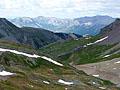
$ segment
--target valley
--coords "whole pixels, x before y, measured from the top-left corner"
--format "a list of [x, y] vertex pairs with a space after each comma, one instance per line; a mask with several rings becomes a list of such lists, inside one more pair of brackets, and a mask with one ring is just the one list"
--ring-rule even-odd
[[0, 90], [120, 90], [120, 0], [58, 0], [1, 0], [0, 3]]
[[0, 36], [1, 34], [0, 41], [0, 90], [120, 90], [120, 85], [119, 81], [120, 81], [119, 75], [120, 69], [119, 65], [120, 63], [120, 37], [119, 39], [120, 31], [120, 19], [116, 19], [115, 21], [101, 29], [101, 32], [95, 36], [87, 35], [82, 36], [74, 33], [62, 33], [64, 32], [58, 33], [52, 32], [44, 29], [32, 27], [18, 27], [13, 24], [5, 18], [0, 18]]
[[119, 69], [120, 51], [120, 37], [119, 39], [120, 32], [119, 34], [120, 28], [119, 30], [120, 24], [120, 20], [118, 19], [116, 19], [116, 21], [105, 27], [101, 30], [100, 34], [96, 35], [98, 36], [91, 37], [90, 36], [83, 38], [81, 38], [77, 40], [72, 40], [60, 43], [56, 43], [52, 44], [40, 49], [40, 51], [49, 55], [52, 57], [56, 58], [63, 62], [65, 64], [69, 64], [69, 65], [74, 67], [79, 70], [81, 70], [88, 74], [88, 75], [92, 76], [106, 80], [108, 80], [115, 84], [116, 84], [117, 87], [119, 87], [119, 74], [120, 70]]

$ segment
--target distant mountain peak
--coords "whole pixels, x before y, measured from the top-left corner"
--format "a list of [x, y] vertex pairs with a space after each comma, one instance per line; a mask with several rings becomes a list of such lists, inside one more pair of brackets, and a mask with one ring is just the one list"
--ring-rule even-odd
[[13, 29], [18, 28], [18, 27], [13, 24], [5, 18], [0, 18], [0, 27], [4, 28], [2, 27], [7, 28], [15, 28]]
[[5, 18], [0, 18], [0, 20], [8, 20]]
[[71, 19], [62, 19], [54, 17], [50, 17], [38, 16], [40, 17], [32, 18], [26, 18], [22, 17], [24, 18], [11, 19], [10, 21], [16, 25], [20, 27], [30, 27], [43, 28], [49, 30], [53, 32], [58, 32], [69, 33], [73, 33], [81, 35], [87, 34], [94, 35], [98, 34], [101, 28], [106, 27], [104, 26], [108, 25], [114, 21], [115, 19], [109, 16], [100, 16], [86, 17]]
[[0, 24], [3, 23], [7, 22], [9, 21], [5, 18], [0, 18]]

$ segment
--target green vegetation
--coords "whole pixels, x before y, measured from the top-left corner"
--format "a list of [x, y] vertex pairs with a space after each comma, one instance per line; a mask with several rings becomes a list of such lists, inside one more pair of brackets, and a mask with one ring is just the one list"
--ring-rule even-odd
[[[11, 77], [4, 81], [1, 80], [0, 83], [0, 89], [3, 90], [64, 90], [66, 86], [69, 89], [78, 90], [82, 90], [86, 89], [93, 90], [98, 90], [98, 87], [101, 86], [105, 86], [111, 88], [115, 88], [113, 89], [117, 90], [114, 86], [113, 84], [107, 84], [103, 82], [106, 82], [100, 79], [89, 76], [84, 73], [83, 72], [76, 69], [71, 68], [71, 66], [68, 66], [60, 67], [51, 63], [40, 58], [35, 59], [26, 57], [21, 55], [17, 55], [9, 52], [3, 52], [5, 53], [1, 53], [0, 60], [0, 66], [3, 65], [6, 71], [12, 72], [17, 74], [16, 75]], [[63, 85], [59, 83], [58, 82], [59, 79], [63, 79], [63, 80], [76, 82], [75, 85], [69, 86]], [[88, 83], [93, 81], [95, 80], [98, 84], [98, 86], [94, 86], [92, 83]], [[51, 84], [46, 84], [42, 82], [44, 81], [49, 81], [50, 83]]]
[[[8, 48], [19, 50], [23, 52], [32, 53], [37, 53], [49, 56], [61, 62], [62, 63], [67, 64], [62, 67], [61, 67], [47, 61], [43, 59], [39, 58], [35, 59], [36, 58], [29, 58], [21, 55], [17, 55], [9, 52], [1, 52], [0, 57], [0, 66], [4, 67], [6, 71], [16, 73], [16, 75], [11, 77], [8, 77], [7, 80], [1, 80], [0, 83], [0, 90], [65, 90], [66, 86], [68, 89], [77, 90], [87, 90], [85, 89], [94, 90], [100, 90], [98, 89], [100, 86], [104, 86], [111, 90], [117, 90], [117, 89], [114, 84], [110, 83], [112, 82], [102, 80], [91, 76], [86, 75], [83, 71], [80, 71], [68, 65], [68, 63], [72, 62], [76, 64], [90, 63], [98, 61], [101, 61], [100, 57], [101, 58], [105, 60], [107, 58], [103, 58], [103, 56], [101, 56], [101, 53], [110, 48], [112, 47], [110, 46], [103, 46], [95, 45], [89, 46], [85, 48], [81, 48], [80, 50], [75, 49], [77, 46], [77, 48], [91, 42], [93, 42], [98, 39], [96, 38], [86, 39], [82, 38], [78, 40], [70, 40], [62, 42], [55, 43], [40, 49], [38, 52], [30, 47], [27, 48], [27, 46], [16, 44], [12, 42], [10, 43], [4, 41], [0, 41], [0, 43], [1, 47], [5, 48], [10, 47]], [[67, 81], [71, 81], [75, 83], [74, 85], [69, 86], [62, 84], [58, 83], [59, 78]], [[51, 84], [46, 84], [42, 81], [47, 81]], [[94, 80], [97, 84], [95, 85], [93, 84]], [[50, 49], [50, 53], [49, 51]]]
[[[86, 47], [82, 47], [85, 45], [89, 43], [94, 42], [97, 40], [98, 40], [99, 37], [97, 35], [96, 37], [92, 37], [88, 39], [82, 38], [78, 40], [70, 40], [63, 42], [58, 42], [47, 46], [40, 49], [40, 53], [41, 52], [52, 57], [56, 58], [56, 60], [58, 60], [64, 63], [65, 64], [71, 63], [71, 62], [75, 64], [83, 64], [92, 63], [99, 62], [112, 59], [113, 58], [102, 58], [104, 57], [104, 53], [108, 50], [112, 48], [112, 47], [116, 45], [97, 45], [99, 44], [91, 45]], [[111, 55], [111, 57], [114, 57], [114, 55]], [[116, 51], [115, 49], [114, 51]]]
[[[61, 67], [53, 65], [53, 64], [46, 61], [38, 58], [39, 59], [31, 59], [20, 55], [16, 55], [11, 53], [3, 53], [1, 58], [0, 60], [0, 64], [5, 66], [3, 67], [5, 67], [7, 71], [13, 72], [17, 74], [18, 75], [10, 78], [9, 77], [7, 81], [0, 81], [0, 88], [2, 89], [9, 90], [44, 90], [50, 90], [55, 89], [60, 90], [64, 90], [65, 87], [57, 82], [59, 78], [63, 79], [74, 80], [79, 80], [86, 83], [91, 81], [92, 80], [96, 79], [91, 77], [90, 77], [83, 73], [80, 74], [71, 69], [72, 68], [66, 67]], [[73, 88], [80, 89], [81, 87], [87, 88], [91, 86], [86, 84], [86, 86], [83, 86], [79, 82], [77, 86], [72, 86], [72, 87]], [[50, 85], [47, 85], [42, 82], [44, 81], [49, 81], [50, 83]], [[93, 90], [97, 90], [92, 87], [92, 88]], [[103, 80], [97, 79], [99, 81], [101, 81]], [[79, 71], [77, 72], [81, 72], [83, 71]], [[70, 87], [68, 87], [68, 88], [72, 88]], [[97, 82], [99, 83], [101, 82]], [[31, 62], [28, 62], [29, 61]], [[34, 89], [33, 88], [34, 86]]]
[[105, 50], [109, 49], [111, 46], [107, 46], [105, 45], [101, 46], [97, 45], [91, 45], [93, 46], [89, 46], [85, 48], [83, 48], [79, 51], [77, 51], [73, 53], [70, 53], [72, 54], [65, 56], [67, 55], [61, 56], [59, 58], [60, 60], [67, 61], [68, 59], [69, 62], [73, 62], [75, 64], [84, 64], [98, 62], [103, 61], [103, 56], [100, 55], [105, 52]]
[[82, 38], [81, 38], [78, 40], [70, 40], [59, 42], [54, 43], [46, 46], [40, 49], [39, 52], [43, 52], [41, 53], [54, 57], [56, 57], [65, 53], [67, 53], [71, 52], [76, 48], [81, 47], [79, 46], [83, 46], [89, 43], [93, 42], [99, 38], [97, 37], [94, 38], [92, 37], [88, 39]]
[[28, 45], [20, 44], [10, 41], [11, 42], [4, 40], [0, 40], [0, 47], [3, 48], [8, 48], [17, 50], [31, 53], [34, 52], [35, 53], [36, 52], [32, 47]]

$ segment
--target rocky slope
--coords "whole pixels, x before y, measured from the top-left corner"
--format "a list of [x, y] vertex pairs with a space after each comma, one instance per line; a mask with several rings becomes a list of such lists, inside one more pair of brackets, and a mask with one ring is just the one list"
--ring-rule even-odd
[[73, 66], [79, 70], [83, 70], [84, 71], [89, 75], [95, 76], [95, 77], [107, 80], [109, 80], [114, 83], [119, 87], [119, 82], [120, 78], [119, 77], [119, 73], [118, 73], [120, 70], [119, 66], [120, 62], [120, 38], [119, 33], [120, 23], [120, 19], [116, 19], [115, 22], [114, 22], [102, 29], [101, 33], [99, 35], [91, 37], [91, 36], [84, 37], [77, 40], [70, 40], [65, 42], [61, 42], [52, 44], [40, 49], [40, 51], [44, 53], [46, 52], [46, 55], [50, 55], [50, 56], [55, 58], [64, 63], [65, 64], [67, 64]]
[[[90, 37], [92, 36], [88, 36], [77, 39], [75, 37], [79, 35], [72, 34], [71, 37], [66, 34], [57, 33], [57, 34], [49, 31], [32, 28], [29, 27], [25, 28], [19, 28], [14, 25], [6, 20], [7, 19], [4, 19], [0, 20], [0, 30], [1, 34], [0, 45], [0, 90], [104, 90], [119, 90], [119, 85], [116, 85], [116, 83], [111, 83], [112, 79], [102, 80], [107, 78], [105, 78], [99, 79], [99, 73], [92, 73], [88, 75], [84, 72], [79, 69], [79, 65], [91, 63], [101, 62], [105, 63], [103, 65], [99, 64], [103, 67], [98, 67], [102, 70], [102, 75], [105, 76], [106, 74], [104, 70], [105, 67], [106, 72], [108, 71], [107, 75], [111, 76], [116, 75], [116, 79], [120, 75], [117, 75], [119, 70], [119, 66], [118, 66], [116, 70], [116, 65], [119, 65], [119, 63], [120, 53], [118, 52], [119, 48], [119, 44], [98, 44], [104, 42], [104, 41], [109, 38], [103, 34], [96, 36]], [[25, 46], [26, 42], [31, 45], [30, 41], [34, 40], [39, 41], [38, 39], [48, 40], [49, 35], [48, 34], [53, 35], [51, 38], [55, 35], [55, 37], [61, 38], [71, 38], [61, 42], [56, 42], [42, 48], [38, 50], [36, 50], [33, 48], [26, 45]], [[106, 65], [104, 68], [104, 65], [108, 64], [103, 62], [105, 61], [111, 60], [113, 61], [114, 58], [115, 60], [114, 64], [115, 63], [118, 63], [113, 65], [113, 63], [109, 62], [110, 63], [107, 69]], [[115, 70], [111, 72], [111, 68]], [[117, 24], [115, 28], [119, 27]], [[25, 45], [23, 45], [19, 43], [23, 43]], [[117, 61], [115, 58], [118, 58]], [[47, 33], [47, 36], [45, 36], [46, 34]], [[37, 44], [34, 45], [38, 45], [38, 42]], [[94, 68], [95, 70], [95, 67], [91, 67]], [[14, 42], [19, 42], [17, 43]]]
[[[71, 39], [71, 37], [69, 34], [65, 34], [68, 36], [63, 38], [61, 33], [61, 35], [58, 35], [50, 31], [44, 30], [46, 29], [37, 28], [27, 27], [19, 28], [10, 22], [6, 19], [4, 18], [0, 18], [0, 38], [3, 39], [13, 41], [18, 43], [31, 45], [31, 46], [35, 48], [39, 48], [45, 45], [61, 40], [64, 40]], [[79, 36], [75, 35], [77, 39], [77, 37]], [[73, 36], [72, 38], [74, 38]]]
[[[3, 90], [63, 90], [67, 89], [78, 90], [88, 90], [86, 89], [93, 90], [100, 90], [103, 88], [105, 88], [107, 90], [118, 90], [115, 85], [108, 81], [99, 79], [92, 76], [89, 76], [87, 75], [83, 72], [76, 69], [72, 67], [67, 65], [61, 66], [57, 65], [46, 60], [44, 60], [48, 58], [41, 59], [43, 58], [39, 57], [37, 58], [31, 57], [28, 56], [31, 55], [36, 56], [33, 54], [41, 55], [39, 51], [38, 53], [36, 50], [28, 48], [21, 45], [20, 47], [19, 45], [12, 43], [6, 42], [5, 46], [2, 46], [3, 41], [0, 40], [0, 41], [2, 48], [0, 48], [0, 89]], [[16, 47], [20, 49], [21, 51], [15, 49], [15, 48], [13, 49], [7, 47]], [[29, 53], [32, 52], [32, 54]], [[6, 49], [4, 49], [5, 47]], [[34, 50], [34, 52], [32, 51]], [[27, 50], [24, 50], [25, 49]], [[6, 51], [7, 50], [7, 53]]]
[[65, 33], [55, 33], [55, 34], [65, 40], [69, 39], [67, 40], [74, 39], [78, 39], [82, 37], [83, 36], [72, 33], [67, 34]]
[[101, 36], [103, 37], [108, 36], [108, 38], [102, 42], [100, 43], [103, 44], [111, 44], [120, 43], [120, 19], [116, 19], [114, 22], [109, 25], [105, 27], [104, 27], [100, 33]]

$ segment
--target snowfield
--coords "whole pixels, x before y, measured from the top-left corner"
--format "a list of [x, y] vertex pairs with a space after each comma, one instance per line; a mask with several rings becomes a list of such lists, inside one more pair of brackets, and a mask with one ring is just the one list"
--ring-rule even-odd
[[66, 85], [73, 85], [75, 83], [71, 82], [67, 82], [61, 79], [59, 79], [58, 82]]
[[87, 46], [88, 46], [101, 42], [108, 38], [108, 36], [105, 37], [96, 41], [92, 43], [87, 44]]
[[0, 74], [0, 76], [11, 76], [15, 74], [15, 73], [8, 72], [6, 71], [1, 71]]
[[26, 56], [32, 58], [41, 58], [55, 64], [59, 66], [63, 66], [64, 65], [60, 63], [53, 60], [52, 59], [45, 56], [40, 56], [35, 54], [33, 55], [21, 52], [14, 50], [6, 49], [0, 48], [0, 51], [3, 52], [9, 52], [20, 55]]
[[107, 36], [103, 38], [94, 42], [94, 43], [98, 43], [102, 41], [103, 41], [109, 37]]
[[40, 56], [40, 58], [44, 59], [57, 65], [62, 66], [64, 65], [55, 61], [50, 58], [44, 56]]
[[29, 54], [21, 52], [14, 50], [6, 49], [0, 48], [0, 51], [3, 52], [9, 52], [17, 54], [26, 56], [32, 58], [37, 58], [41, 56], [39, 56], [34, 54], [34, 55]]

